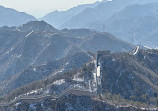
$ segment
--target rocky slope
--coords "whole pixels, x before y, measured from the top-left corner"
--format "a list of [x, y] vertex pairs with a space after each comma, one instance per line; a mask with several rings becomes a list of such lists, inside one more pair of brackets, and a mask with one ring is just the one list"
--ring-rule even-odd
[[6, 79], [1, 85], [0, 83], [1, 91], [0, 89], [1, 94], [5, 94], [12, 91], [14, 89], [19, 88], [33, 82], [47, 78], [58, 76], [61, 76], [58, 74], [66, 72], [70, 70], [77, 69], [81, 68], [84, 64], [90, 61], [91, 61], [92, 57], [87, 54], [82, 52], [79, 52], [67, 57], [60, 59], [61, 60], [50, 61], [47, 63], [43, 65], [35, 66], [30, 66], [23, 71], [15, 75], [14, 75], [8, 79]]
[[158, 74], [156, 66], [157, 62], [157, 50], [148, 50], [142, 51], [144, 50], [139, 50], [138, 52], [133, 55], [132, 55], [128, 53], [117, 53], [109, 55], [103, 56], [100, 62], [101, 62], [102, 84], [102, 90], [103, 94], [105, 94], [109, 93], [119, 95], [124, 98], [127, 99], [137, 101], [145, 101], [146, 103], [153, 104], [157, 104], [156, 102], [158, 86], [157, 88], [158, 75], [156, 74]]

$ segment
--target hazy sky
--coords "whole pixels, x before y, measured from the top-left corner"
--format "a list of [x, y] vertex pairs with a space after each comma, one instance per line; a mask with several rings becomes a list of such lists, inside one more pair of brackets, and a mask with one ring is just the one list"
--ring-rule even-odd
[[51, 12], [55, 10], [66, 10], [75, 6], [82, 4], [93, 3], [97, 1], [103, 1], [101, 0], [0, 0], [0, 5], [5, 6], [3, 7], [13, 8], [19, 11], [26, 12], [37, 17], [41, 17], [42, 16], [49, 12]]

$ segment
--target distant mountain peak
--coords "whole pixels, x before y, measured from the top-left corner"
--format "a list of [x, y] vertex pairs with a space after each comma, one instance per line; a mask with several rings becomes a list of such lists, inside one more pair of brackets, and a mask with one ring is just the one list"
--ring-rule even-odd
[[0, 5], [0, 27], [3, 26], [10, 26], [8, 27], [14, 26], [18, 26], [25, 23], [29, 21], [38, 20], [36, 18], [24, 12], [20, 12], [15, 10], [16, 9], [7, 8]]
[[33, 21], [27, 22], [27, 23], [22, 25], [18, 27], [18, 30], [26, 32], [33, 31], [42, 31], [51, 32], [55, 32], [58, 30], [54, 28], [54, 27], [42, 20], [43, 21]]
[[101, 3], [100, 2], [96, 2], [92, 4], [85, 4], [74, 7], [69, 9], [70, 10], [64, 11], [60, 11], [56, 10], [50, 13], [49, 13], [43, 17], [38, 19], [40, 20], [44, 20], [48, 23], [52, 25], [53, 25], [53, 26], [58, 28], [73, 17], [77, 15], [83, 11], [87, 8], [93, 8], [97, 6], [99, 6], [97, 5]]

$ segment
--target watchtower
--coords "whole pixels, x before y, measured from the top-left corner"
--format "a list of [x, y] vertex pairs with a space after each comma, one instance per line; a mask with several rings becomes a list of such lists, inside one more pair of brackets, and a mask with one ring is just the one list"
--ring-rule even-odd
[[97, 72], [96, 76], [97, 88], [97, 93], [98, 95], [101, 94], [102, 86], [101, 79], [102, 81], [102, 72], [101, 71], [102, 67], [100, 61], [101, 57], [106, 56], [104, 55], [109, 55], [110, 53], [110, 51], [108, 50], [106, 51], [98, 51], [97, 54]]
[[98, 51], [97, 54], [97, 68], [99, 66], [101, 57], [103, 57], [105, 55], [109, 55], [110, 53], [110, 51], [108, 50], [104, 50], [102, 51]]

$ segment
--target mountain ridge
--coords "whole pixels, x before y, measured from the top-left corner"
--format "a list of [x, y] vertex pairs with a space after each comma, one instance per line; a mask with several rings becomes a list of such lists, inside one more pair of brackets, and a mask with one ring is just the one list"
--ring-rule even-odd
[[57, 10], [45, 15], [44, 17], [40, 18], [39, 19], [39, 20], [43, 20], [56, 27], [56, 28], [60, 28], [58, 27], [67, 21], [72, 17], [83, 11], [85, 9], [89, 7], [93, 7], [97, 6], [100, 2], [96, 2], [93, 4], [88, 4], [80, 5], [76, 7], [74, 7], [66, 11], [57, 11]]
[[[6, 8], [2, 6], [0, 6], [0, 11], [1, 17], [0, 18], [1, 22], [0, 20], [0, 26], [20, 26], [22, 24], [32, 20], [38, 20], [36, 18], [24, 12], [20, 12], [15, 10], [16, 9]], [[12, 18], [9, 17], [12, 16]]]
[[[122, 52], [132, 50], [134, 46], [125, 42], [115, 39], [115, 37], [108, 33], [104, 33], [93, 31], [87, 29], [83, 29], [67, 30], [69, 29], [62, 30], [58, 30], [53, 27], [45, 22], [43, 21], [33, 21], [26, 23], [26, 24], [16, 28], [7, 28], [7, 31], [5, 27], [0, 28], [0, 38], [1, 42], [0, 49], [1, 47], [0, 54], [0, 66], [3, 70], [0, 71], [1, 79], [0, 77], [1, 83], [0, 81], [1, 86], [3, 86], [7, 85], [9, 81], [12, 81], [17, 77], [15, 76], [31, 66], [37, 66], [43, 64], [45, 64], [50, 61], [56, 61], [66, 57], [69, 56], [73, 58], [80, 59], [77, 54], [74, 58], [72, 55], [76, 53], [82, 52], [86, 54], [83, 58], [84, 59], [88, 54], [89, 56], [88, 51], [95, 53], [99, 48], [103, 50], [109, 49], [113, 52]], [[36, 79], [30, 78], [32, 79], [27, 79], [27, 74], [29, 74], [29, 71], [25, 71], [27, 72], [23, 78], [27, 80], [26, 81], [30, 80], [30, 82], [26, 82], [26, 84], [28, 84], [35, 81], [39, 79], [36, 74], [34, 74]], [[56, 68], [55, 71], [51, 72], [47, 70], [49, 73], [45, 74], [48, 75], [52, 73], [54, 73], [60, 68]], [[78, 64], [73, 59], [70, 64], [73, 64], [73, 60], [75, 64], [73, 65]], [[43, 76], [41, 73], [41, 79], [45, 76], [43, 72]], [[87, 46], [91, 45], [94, 47], [89, 47]], [[99, 44], [99, 41], [102, 43], [103, 44]], [[110, 41], [111, 45], [108, 45]], [[85, 64], [88, 61], [84, 61]], [[35, 72], [32, 70], [31, 68], [31, 72]], [[4, 91], [2, 87], [2, 93]], [[115, 47], [112, 46], [113, 43]], [[10, 80], [10, 78], [14, 78], [12, 79]], [[16, 82], [20, 82], [20, 79], [19, 81]], [[16, 87], [17, 85], [13, 86]], [[8, 91], [10, 87], [9, 86]], [[100, 47], [98, 48], [95, 47]]]

